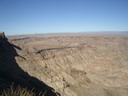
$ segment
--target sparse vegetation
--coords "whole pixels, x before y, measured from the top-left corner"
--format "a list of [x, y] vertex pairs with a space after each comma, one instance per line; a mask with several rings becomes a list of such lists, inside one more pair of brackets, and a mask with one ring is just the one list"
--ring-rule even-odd
[[20, 85], [16, 87], [15, 87], [12, 85], [11, 87], [6, 89], [1, 92], [0, 96], [44, 96], [45, 95], [45, 91], [44, 93], [41, 93], [37, 95], [37, 94], [32, 91], [34, 90], [30, 90], [26, 88], [20, 86]]

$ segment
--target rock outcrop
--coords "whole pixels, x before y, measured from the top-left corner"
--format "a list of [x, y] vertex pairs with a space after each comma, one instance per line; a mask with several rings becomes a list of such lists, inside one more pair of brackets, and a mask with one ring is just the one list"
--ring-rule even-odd
[[5, 36], [4, 32], [0, 32], [0, 37], [1, 39], [5, 38]]

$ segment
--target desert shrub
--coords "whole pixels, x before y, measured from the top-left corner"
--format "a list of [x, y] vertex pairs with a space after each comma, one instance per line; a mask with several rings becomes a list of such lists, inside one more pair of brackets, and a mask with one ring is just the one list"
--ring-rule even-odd
[[[45, 93], [41, 93], [37, 95], [37, 94], [32, 91], [34, 90], [30, 90], [26, 88], [24, 88], [20, 86], [15, 87], [12, 85], [11, 87], [6, 89], [1, 92], [0, 96], [43, 96], [45, 95]], [[41, 95], [41, 94], [42, 94], [43, 95]]]

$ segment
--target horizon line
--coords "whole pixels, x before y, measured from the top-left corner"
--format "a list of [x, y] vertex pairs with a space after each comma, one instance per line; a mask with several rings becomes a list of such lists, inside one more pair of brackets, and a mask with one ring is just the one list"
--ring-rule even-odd
[[[79, 32], [49, 32], [35, 33], [29, 33], [31, 34], [27, 33], [21, 34], [23, 33], [19, 34], [6, 34], [6, 32], [3, 32], [7, 35], [5, 36], [12, 36], [25, 35], [30, 35], [43, 34], [66, 34], [75, 33], [73, 34], [77, 33], [75, 34], [80, 33], [89, 33], [87, 34], [92, 33], [115, 33], [113, 34], [118, 33], [127, 33], [128, 31], [83, 31]], [[2, 32], [1, 30], [0, 32]]]

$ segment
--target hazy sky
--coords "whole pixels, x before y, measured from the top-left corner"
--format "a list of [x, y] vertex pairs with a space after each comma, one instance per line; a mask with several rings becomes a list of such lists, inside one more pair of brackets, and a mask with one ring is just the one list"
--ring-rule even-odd
[[59, 32], [75, 32], [96, 31], [128, 31], [128, 0], [0, 0], [0, 31], [2, 31], [7, 32], [5, 33], [9, 35], [16, 34], [23, 34], [38, 33]]

